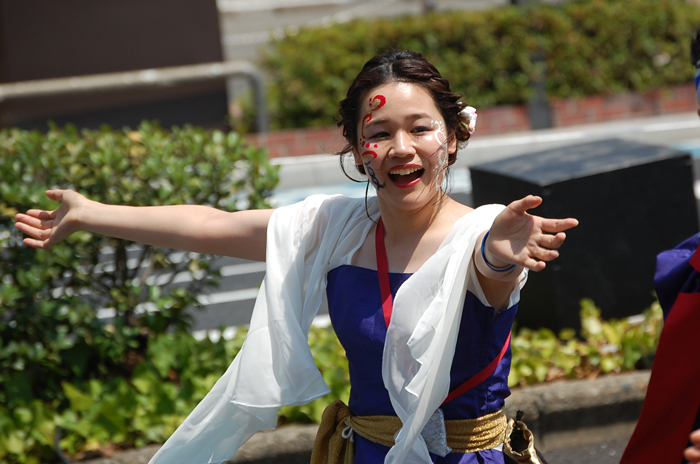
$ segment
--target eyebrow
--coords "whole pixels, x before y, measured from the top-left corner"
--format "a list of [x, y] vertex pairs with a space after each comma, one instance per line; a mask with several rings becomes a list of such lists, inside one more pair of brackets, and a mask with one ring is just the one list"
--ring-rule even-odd
[[[432, 117], [426, 113], [414, 113], [407, 116], [406, 119], [411, 121], [415, 121], [420, 119], [427, 118], [432, 120]], [[387, 118], [380, 119], [374, 119], [365, 125], [365, 128], [368, 128], [388, 122], [390, 120]]]

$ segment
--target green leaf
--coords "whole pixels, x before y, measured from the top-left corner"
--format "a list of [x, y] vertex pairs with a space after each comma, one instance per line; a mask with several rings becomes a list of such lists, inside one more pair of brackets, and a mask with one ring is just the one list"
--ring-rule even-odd
[[66, 396], [69, 400], [71, 405], [71, 409], [80, 412], [89, 410], [94, 403], [94, 399], [89, 395], [67, 382], [63, 382], [61, 385]]
[[3, 444], [5, 449], [10, 453], [18, 455], [23, 455], [25, 451], [24, 434], [19, 430], [14, 430], [6, 436], [0, 436], [0, 440]]
[[153, 391], [157, 391], [162, 381], [150, 370], [149, 371], [148, 366], [142, 363], [136, 369], [132, 377], [131, 382], [136, 388], [139, 393], [146, 395]]
[[26, 425], [31, 423], [33, 419], [33, 415], [31, 409], [24, 407], [18, 407], [13, 410], [14, 415], [19, 421], [21, 423]]
[[[18, 372], [11, 375], [4, 386], [7, 394], [8, 403], [27, 403], [31, 400], [33, 391], [29, 375], [25, 372]], [[23, 363], [16, 361], [13, 366], [16, 370], [18, 368], [23, 369]]]
[[124, 418], [121, 414], [121, 410], [117, 402], [107, 400], [101, 405], [96, 422], [106, 429], [111, 434], [124, 434], [126, 431], [126, 424]]
[[175, 362], [176, 349], [171, 338], [165, 337], [159, 337], [150, 344], [149, 349], [150, 358], [159, 373], [163, 378], [167, 377], [169, 371]]

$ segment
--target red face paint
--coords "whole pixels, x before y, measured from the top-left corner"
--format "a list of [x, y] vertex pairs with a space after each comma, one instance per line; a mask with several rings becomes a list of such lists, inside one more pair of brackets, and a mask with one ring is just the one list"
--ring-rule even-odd
[[370, 162], [371, 162], [371, 160], [377, 157], [377, 153], [373, 151], [365, 151], [361, 154], [361, 158], [362, 158], [364, 163], [366, 164]]
[[381, 108], [386, 102], [386, 98], [382, 95], [378, 95], [370, 99], [370, 108], [371, 110], [375, 110]]
[[365, 136], [364, 131], [365, 125], [373, 119], [372, 111], [380, 108], [386, 104], [386, 98], [382, 95], [378, 95], [371, 98], [369, 104], [370, 110], [367, 114], [363, 119], [361, 130], [361, 137], [362, 139], [360, 145], [364, 145], [367, 137]]
[[[377, 95], [369, 99], [369, 104], [370, 110], [363, 119], [360, 134], [359, 145], [370, 149], [371, 144], [367, 142], [367, 138], [364, 132], [365, 125], [372, 120], [372, 112], [377, 109], [381, 108], [386, 102], [386, 98], [382, 95]], [[361, 155], [362, 162], [365, 166], [367, 175], [368, 175], [377, 189], [384, 188], [385, 184], [381, 184], [374, 171], [370, 166], [372, 160], [377, 157], [377, 153], [370, 150], [366, 150]], [[375, 144], [374, 148], [378, 148], [378, 144]]]

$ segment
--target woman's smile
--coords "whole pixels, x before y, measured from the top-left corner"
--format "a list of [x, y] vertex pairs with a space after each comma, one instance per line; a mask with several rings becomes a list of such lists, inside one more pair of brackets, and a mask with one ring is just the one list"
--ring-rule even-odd
[[[402, 202], [423, 202], [439, 193], [447, 166], [448, 152], [456, 150], [456, 142], [447, 142], [445, 124], [441, 114], [429, 93], [419, 85], [399, 82], [394, 82], [376, 87], [367, 95], [364, 105], [363, 115], [358, 126], [358, 141], [355, 156], [357, 164], [362, 164], [369, 179], [376, 189], [380, 198], [384, 197], [387, 186], [401, 189]], [[428, 195], [405, 197], [406, 194], [415, 189]]]
[[397, 187], [404, 188], [410, 187], [418, 183], [425, 171], [424, 167], [417, 165], [399, 165], [401, 166], [396, 166], [390, 169], [388, 173], [389, 178]]

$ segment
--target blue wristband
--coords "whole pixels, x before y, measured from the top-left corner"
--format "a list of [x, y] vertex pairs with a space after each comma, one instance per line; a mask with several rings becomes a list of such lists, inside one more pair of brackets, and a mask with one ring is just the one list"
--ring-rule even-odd
[[482, 241], [481, 248], [481, 254], [484, 261], [489, 268], [493, 271], [502, 273], [507, 272], [513, 270], [516, 266], [514, 263], [504, 268], [497, 268], [490, 264], [486, 258], [485, 253], [485, 243], [490, 231], [487, 231]]

